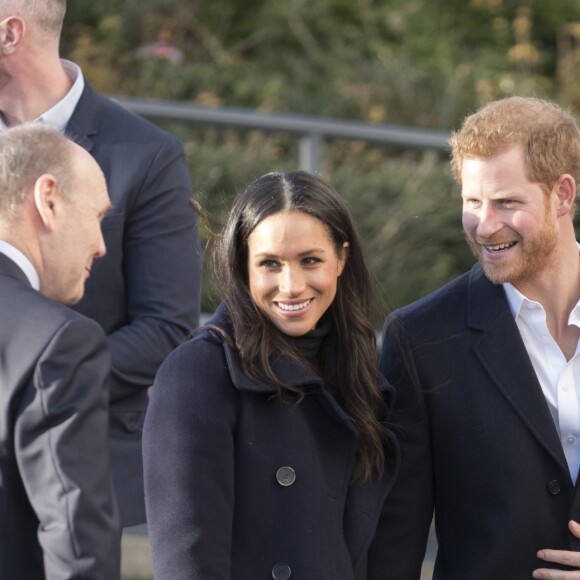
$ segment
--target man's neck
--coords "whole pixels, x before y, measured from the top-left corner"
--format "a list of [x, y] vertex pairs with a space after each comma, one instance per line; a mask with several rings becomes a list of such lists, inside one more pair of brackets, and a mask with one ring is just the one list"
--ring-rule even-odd
[[569, 325], [570, 314], [580, 300], [580, 253], [577, 244], [573, 238], [570, 243], [558, 253], [556, 258], [552, 263], [552, 267], [540, 273], [532, 280], [526, 280], [513, 285], [527, 298], [540, 303], [543, 307], [546, 314], [546, 321], [551, 334], [558, 344], [568, 359], [575, 351], [580, 333], [580, 329], [576, 326]]
[[28, 66], [22, 65], [20, 70], [11, 72], [12, 78], [0, 92], [0, 109], [6, 126], [13, 126], [33, 121], [58, 103], [69, 91], [73, 82], [68, 76], [59, 59], [47, 65], [39, 66], [34, 62]]
[[512, 284], [528, 299], [539, 302], [550, 316], [560, 319], [567, 318], [572, 309], [580, 299], [580, 256], [577, 249], [573, 258], [558, 262], [558, 266], [545, 271], [535, 276], [533, 280], [526, 280]]

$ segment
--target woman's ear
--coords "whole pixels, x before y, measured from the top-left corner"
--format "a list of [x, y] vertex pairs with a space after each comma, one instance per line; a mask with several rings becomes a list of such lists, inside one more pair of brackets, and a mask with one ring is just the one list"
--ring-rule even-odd
[[48, 174], [44, 174], [37, 179], [34, 186], [34, 202], [40, 218], [46, 230], [50, 232], [54, 231], [57, 220], [60, 215], [62, 200], [62, 195], [58, 187], [56, 178], [52, 175]]
[[338, 274], [339, 277], [342, 273], [346, 264], [348, 258], [349, 248], [349, 242], [344, 242], [340, 251], [339, 255]]

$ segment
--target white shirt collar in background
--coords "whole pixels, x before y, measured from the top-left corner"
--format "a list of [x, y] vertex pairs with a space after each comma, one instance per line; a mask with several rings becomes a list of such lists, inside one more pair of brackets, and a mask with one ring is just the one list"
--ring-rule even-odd
[[73, 62], [63, 59], [61, 62], [70, 80], [74, 81], [70, 90], [65, 97], [50, 109], [41, 115], [36, 121], [45, 123], [58, 129], [64, 132], [65, 129], [72, 116], [84, 89], [85, 82], [80, 67]]
[[[85, 84], [84, 78], [80, 67], [72, 62], [64, 59], [60, 61], [69, 79], [74, 82], [71, 88], [64, 98], [35, 120], [35, 122], [42, 122], [58, 129], [63, 132], [71, 118], [83, 92]], [[2, 115], [0, 115], [0, 130], [4, 130], [7, 128]]]

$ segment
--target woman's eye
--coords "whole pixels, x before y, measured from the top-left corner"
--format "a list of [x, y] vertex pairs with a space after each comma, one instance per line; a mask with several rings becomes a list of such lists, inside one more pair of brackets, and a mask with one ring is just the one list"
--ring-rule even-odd
[[308, 257], [303, 259], [303, 263], [307, 265], [311, 265], [316, 264], [321, 262], [322, 261], [318, 258], [314, 257]]

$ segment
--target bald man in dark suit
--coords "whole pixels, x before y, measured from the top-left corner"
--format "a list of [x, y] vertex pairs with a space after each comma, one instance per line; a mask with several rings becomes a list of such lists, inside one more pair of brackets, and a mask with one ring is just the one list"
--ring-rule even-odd
[[102, 257], [106, 251], [99, 223], [110, 206], [104, 175], [90, 155], [54, 129], [39, 125], [25, 125], [0, 134], [0, 327], [0, 579], [5, 580], [118, 580], [120, 563], [120, 520], [112, 486], [107, 439], [110, 357], [103, 332], [99, 325], [63, 305], [80, 301], [95, 258]]

